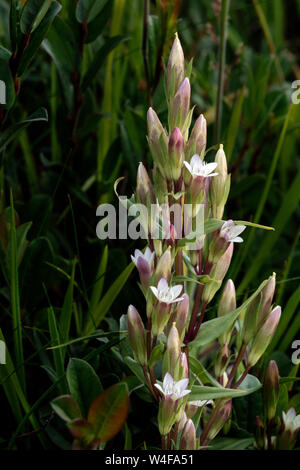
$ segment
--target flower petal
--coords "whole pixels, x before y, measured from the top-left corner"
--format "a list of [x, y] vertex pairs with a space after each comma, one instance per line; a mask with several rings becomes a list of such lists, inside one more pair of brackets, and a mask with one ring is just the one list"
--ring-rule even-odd
[[176, 385], [179, 389], [181, 392], [186, 389], [187, 385], [188, 387], [189, 379], [185, 378], [187, 379], [182, 379], [177, 382]]
[[163, 389], [160, 384], [155, 383], [154, 385], [164, 396], [165, 394], [165, 393]]
[[244, 241], [241, 237], [237, 237], [235, 238], [230, 240], [231, 242], [236, 243], [242, 243]]
[[165, 278], [161, 278], [158, 283], [158, 287], [157, 285], [158, 290], [163, 290], [168, 288], [169, 286], [167, 280]]
[[172, 287], [171, 288], [171, 292], [174, 299], [178, 297], [182, 291], [183, 286], [181, 285], [176, 285]]
[[159, 297], [158, 292], [158, 289], [156, 287], [152, 286], [150, 286], [150, 288], [152, 292], [158, 300]]
[[174, 380], [170, 373], [168, 372], [167, 372], [164, 377], [163, 382], [163, 388], [166, 389], [166, 388], [174, 385]]
[[218, 163], [217, 162], [213, 162], [211, 163], [207, 163], [205, 167], [205, 171], [208, 175], [209, 174], [215, 170], [215, 169], [218, 165]]
[[190, 164], [188, 162], [184, 161], [184, 164], [188, 171], [192, 174], [193, 173], [192, 168]]

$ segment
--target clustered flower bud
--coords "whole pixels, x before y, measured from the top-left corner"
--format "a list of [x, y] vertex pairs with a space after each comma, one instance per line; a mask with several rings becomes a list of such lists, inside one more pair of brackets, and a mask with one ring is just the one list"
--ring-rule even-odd
[[[197, 336], [207, 312], [206, 308], [221, 287], [231, 263], [235, 243], [244, 242], [240, 235], [247, 226], [223, 218], [230, 187], [230, 177], [223, 145], [219, 146], [213, 161], [206, 161], [207, 121], [201, 113], [197, 118], [190, 132], [193, 111], [190, 107], [191, 88], [189, 79], [190, 67], [186, 73], [184, 55], [179, 39], [176, 35], [166, 67], [165, 86], [168, 109], [168, 127], [164, 127], [155, 111], [150, 107], [147, 113], [147, 139], [155, 167], [149, 173], [141, 162], [138, 167], [136, 191], [132, 199], [135, 208], [142, 205], [152, 210], [142, 217], [140, 225], [148, 237], [148, 245], [144, 251], [136, 250], [131, 258], [138, 271], [141, 289], [145, 299], [145, 325], [135, 307], [129, 306], [127, 315], [128, 335], [134, 358], [139, 363], [147, 385], [158, 405], [158, 425], [163, 445], [182, 450], [195, 450], [198, 446], [195, 424], [201, 419], [204, 425], [199, 444], [206, 446], [222, 429], [225, 434], [229, 431], [232, 400], [227, 398], [218, 399], [214, 405], [209, 399], [188, 402], [188, 384], [193, 385], [196, 379], [197, 363], [193, 352], [198, 351]], [[275, 287], [275, 274], [238, 310], [235, 286], [231, 279], [227, 280], [217, 307], [216, 331], [217, 349], [209, 352], [214, 361], [210, 369], [215, 376], [219, 387], [231, 387], [240, 369], [245, 371], [234, 385], [235, 389], [240, 385], [251, 367], [261, 358], [273, 337], [280, 318], [281, 308], [272, 306]], [[266, 372], [263, 389], [265, 413], [268, 422], [274, 420], [277, 405], [279, 376], [276, 364], [271, 360]], [[282, 419], [282, 426], [278, 447], [285, 448], [292, 446], [298, 428], [292, 428], [291, 419], [293, 412], [289, 411]], [[261, 449], [265, 444], [265, 424], [257, 420], [256, 444]], [[212, 410], [204, 408], [210, 404], [214, 406]], [[197, 224], [201, 218], [201, 228]], [[162, 374], [162, 384], [158, 379]]]

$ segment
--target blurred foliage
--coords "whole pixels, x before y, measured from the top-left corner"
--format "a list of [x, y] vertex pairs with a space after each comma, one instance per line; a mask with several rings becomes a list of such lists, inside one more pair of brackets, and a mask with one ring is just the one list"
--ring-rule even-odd
[[[208, 147], [216, 144], [213, 138], [216, 109], [221, 1], [161, 0], [34, 1], [0, 0], [0, 79], [6, 83], [6, 105], [0, 105], [0, 283], [1, 337], [7, 344], [7, 365], [0, 365], [1, 428], [0, 443], [5, 448], [71, 448], [71, 436], [51, 410], [50, 401], [60, 393], [72, 394], [66, 365], [76, 358], [84, 359], [98, 375], [105, 389], [125, 378], [133, 402], [126, 427], [114, 440], [114, 447], [137, 448], [153, 440], [155, 425], [149, 392], [133, 376], [122, 357], [130, 355], [127, 340], [121, 332], [125, 329], [123, 313], [134, 296], [137, 308], [142, 298], [130, 276], [133, 266], [128, 264], [131, 253], [136, 246], [132, 241], [112, 240], [106, 245], [96, 238], [96, 207], [100, 202], [116, 202], [112, 183], [123, 174], [122, 194], [132, 194], [138, 161], [148, 162], [145, 118], [148, 105], [152, 104], [166, 122], [162, 69], [174, 34], [177, 29], [188, 59], [194, 58], [192, 79], [194, 119], [203, 111], [208, 121]], [[237, 251], [229, 277], [240, 280], [240, 300], [248, 296], [259, 282], [276, 270], [278, 283], [277, 299], [284, 308], [278, 333], [266, 358], [275, 355], [284, 376], [295, 375], [290, 362], [291, 344], [299, 328], [299, 212], [300, 186], [299, 142], [300, 106], [291, 104], [292, 82], [300, 78], [299, 41], [300, 0], [264, 0], [231, 0], [224, 84], [224, 97], [221, 133], [233, 179], [228, 206], [236, 219], [252, 221], [275, 227], [275, 232], [249, 231], [244, 244]], [[246, 405], [251, 411], [260, 402], [252, 396], [240, 400], [234, 411], [241, 419]], [[233, 434], [247, 439], [254, 419], [247, 415], [242, 430], [233, 424]], [[299, 385], [292, 402], [299, 414]], [[46, 349], [64, 343], [64, 348]], [[141, 429], [140, 409], [144, 416]]]

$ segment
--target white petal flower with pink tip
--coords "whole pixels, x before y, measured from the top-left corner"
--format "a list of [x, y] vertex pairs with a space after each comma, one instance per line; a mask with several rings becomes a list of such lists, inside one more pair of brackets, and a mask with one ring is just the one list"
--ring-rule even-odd
[[170, 397], [175, 400], [182, 398], [187, 395], [191, 392], [191, 390], [187, 390], [189, 379], [184, 379], [180, 380], [177, 382], [175, 382], [172, 376], [167, 372], [165, 375], [162, 386], [159, 384], [154, 384], [155, 387], [166, 397]]
[[153, 293], [159, 302], [164, 302], [162, 303], [170, 304], [184, 300], [183, 299], [183, 297], [179, 297], [182, 291], [182, 285], [178, 285], [171, 287], [170, 288], [166, 279], [162, 278], [158, 283], [157, 287], [153, 286], [150, 286], [150, 288]]
[[193, 177], [201, 176], [202, 177], [210, 177], [218, 175], [218, 173], [213, 173], [218, 164], [218, 163], [215, 162], [211, 163], [207, 163], [203, 161], [199, 155], [195, 154], [191, 159], [190, 163], [184, 161], [184, 164]]
[[140, 257], [144, 259], [149, 265], [150, 266], [152, 266], [154, 258], [155, 253], [151, 251], [152, 250], [148, 247], [147, 247], [144, 253], [137, 249], [134, 251], [134, 255], [135, 256], [131, 255], [131, 259], [133, 263], [137, 266], [138, 258]]
[[220, 236], [225, 239], [229, 242], [239, 243], [244, 242], [242, 238], [237, 235], [239, 235], [246, 229], [246, 225], [237, 225], [231, 220], [227, 220], [222, 226], [220, 232]]

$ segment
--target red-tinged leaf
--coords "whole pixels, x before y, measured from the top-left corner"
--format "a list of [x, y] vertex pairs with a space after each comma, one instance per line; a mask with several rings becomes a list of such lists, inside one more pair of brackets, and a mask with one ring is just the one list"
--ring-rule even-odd
[[101, 393], [94, 401], [89, 409], [88, 418], [88, 422], [94, 427], [95, 433], [95, 437], [99, 439], [103, 442], [106, 442], [113, 438], [122, 428], [126, 420], [129, 408], [129, 395], [127, 385], [123, 382], [118, 384], [114, 385]]
[[78, 404], [76, 400], [73, 396], [69, 395], [62, 395], [51, 401], [51, 405], [53, 409], [57, 414], [60, 418], [67, 422], [70, 422], [74, 420], [82, 417], [80, 409]]
[[93, 425], [89, 423], [86, 419], [82, 418], [78, 418], [68, 423], [68, 426], [73, 437], [77, 439], [82, 439], [88, 442], [93, 440], [95, 434]]

